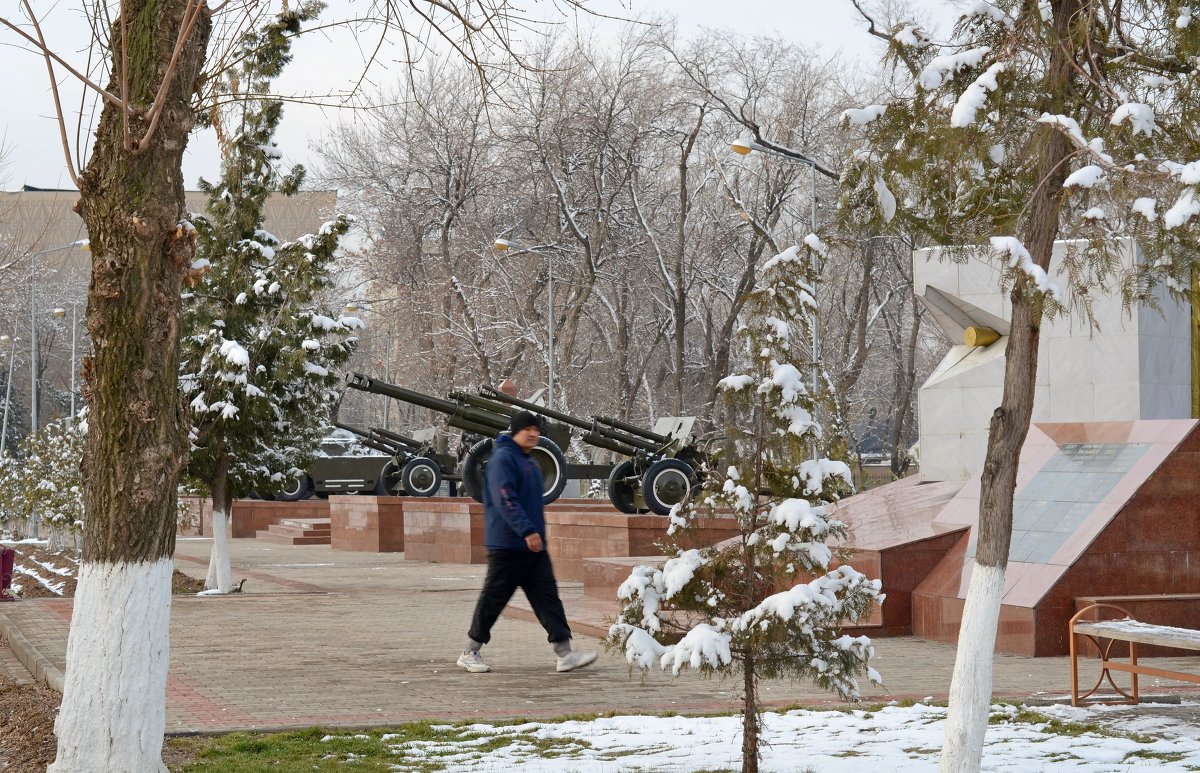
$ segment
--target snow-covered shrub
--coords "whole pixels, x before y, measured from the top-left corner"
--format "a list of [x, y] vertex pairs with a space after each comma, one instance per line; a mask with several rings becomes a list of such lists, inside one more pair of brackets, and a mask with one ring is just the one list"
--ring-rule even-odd
[[[734, 423], [727, 431], [735, 439], [733, 457], [721, 459], [721, 470], [710, 470], [699, 492], [672, 512], [664, 543], [669, 558], [661, 569], [639, 565], [618, 591], [624, 607], [609, 634], [608, 645], [623, 650], [629, 663], [642, 670], [657, 666], [677, 674], [683, 669], [743, 675], [746, 707], [743, 771], [757, 770], [758, 732], [756, 681], [759, 677], [808, 679], [849, 699], [859, 697], [858, 678], [881, 679], [868, 663], [874, 652], [869, 638], [841, 635], [841, 625], [864, 620], [882, 599], [879, 581], [869, 579], [846, 564], [831, 569], [837, 557], [826, 541], [847, 535], [847, 526], [835, 518], [827, 505], [850, 489], [850, 470], [843, 462], [806, 458], [821, 433], [813, 415], [814, 401], [798, 369], [800, 345], [815, 311], [811, 288], [806, 282], [807, 259], [799, 248], [791, 248], [762, 267], [763, 282], [748, 298], [746, 323], [738, 332], [748, 347], [745, 367], [721, 381]], [[729, 512], [736, 518], [740, 535], [715, 546], [684, 550], [699, 524]]]
[[86, 426], [86, 422], [61, 419], [46, 424], [38, 433], [27, 435], [19, 444], [16, 456], [7, 456], [0, 460], [0, 530], [18, 538], [32, 536], [35, 515], [48, 539], [50, 550], [78, 549], [84, 514], [80, 465], [82, 459]]

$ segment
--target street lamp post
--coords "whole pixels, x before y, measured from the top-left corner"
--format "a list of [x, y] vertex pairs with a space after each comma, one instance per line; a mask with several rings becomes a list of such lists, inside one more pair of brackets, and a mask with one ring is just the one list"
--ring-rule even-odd
[[2, 423], [0, 423], [0, 458], [4, 457], [6, 452], [7, 428], [11, 395], [13, 367], [15, 356], [15, 347], [17, 339], [8, 335], [0, 335], [0, 344], [10, 343], [8, 375], [6, 383], [6, 392]]
[[37, 251], [29, 254], [30, 259], [30, 297], [31, 337], [31, 432], [36, 433], [38, 429], [38, 379], [35, 292], [36, 283], [35, 277], [37, 261], [33, 259], [38, 256], [73, 249], [79, 247], [86, 249], [90, 243], [88, 239], [82, 239], [63, 246]]
[[[766, 143], [740, 138], [732, 143], [731, 148], [733, 152], [744, 156], [757, 151], [808, 165], [810, 169], [810, 232], [815, 236], [817, 228], [817, 206], [816, 181], [818, 172], [831, 179], [839, 180], [838, 174], [821, 163], [789, 149]], [[820, 349], [819, 310], [815, 310], [813, 315], [812, 336], [813, 363], [811, 377], [813, 398], [819, 393], [819, 367]], [[819, 268], [817, 261], [816, 251], [810, 248], [811, 266], [813, 277], [813, 297], [815, 302]]]
[[547, 301], [548, 307], [548, 353], [547, 362], [548, 378], [547, 407], [553, 410], [555, 390], [554, 371], [555, 350], [554, 337], [554, 300], [553, 277], [553, 256], [549, 253], [544, 253], [537, 250], [521, 246], [507, 239], [495, 239], [494, 248], [499, 251], [506, 252], [514, 250], [524, 252], [528, 252], [546, 258], [548, 267]]
[[[77, 323], [77, 304], [72, 304], [71, 313], [71, 343], [70, 366], [70, 413], [69, 424], [73, 426], [76, 413], [76, 345]], [[65, 318], [67, 311], [59, 306], [52, 311], [52, 315], [59, 320]]]

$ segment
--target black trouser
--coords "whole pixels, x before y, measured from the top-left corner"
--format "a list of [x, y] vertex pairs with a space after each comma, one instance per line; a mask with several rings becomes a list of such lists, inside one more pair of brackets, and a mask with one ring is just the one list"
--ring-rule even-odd
[[554, 643], [571, 639], [571, 634], [560, 598], [548, 553], [517, 550], [489, 550], [488, 565], [485, 581], [473, 615], [469, 638], [481, 644], [489, 643], [491, 629], [518, 587], [522, 588], [540, 623], [547, 632], [549, 642]]

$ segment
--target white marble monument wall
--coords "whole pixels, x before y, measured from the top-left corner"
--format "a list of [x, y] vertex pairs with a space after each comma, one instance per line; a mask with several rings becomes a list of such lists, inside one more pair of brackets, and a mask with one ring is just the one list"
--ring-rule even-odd
[[[1191, 408], [1190, 306], [1172, 298], [1163, 287], [1156, 295], [1161, 311], [1145, 303], [1125, 314], [1119, 296], [1093, 295], [1093, 308], [1099, 330], [1077, 316], [1053, 320], [1043, 326], [1039, 355], [1033, 422], [1084, 422], [1190, 418]], [[963, 264], [942, 258], [940, 248], [914, 252], [914, 287], [939, 327], [955, 344], [920, 390], [918, 401], [920, 471], [924, 480], [965, 480], [982, 469], [990, 417], [1000, 401], [1011, 312], [1008, 295], [1000, 290], [1001, 273], [996, 262], [973, 257]], [[999, 340], [983, 348], [963, 345], [963, 330], [970, 326], [990, 327], [1002, 335]], [[1120, 240], [1125, 264], [1131, 266], [1137, 251], [1131, 240]], [[1050, 276], [1066, 248], [1066, 242], [1056, 245]]]

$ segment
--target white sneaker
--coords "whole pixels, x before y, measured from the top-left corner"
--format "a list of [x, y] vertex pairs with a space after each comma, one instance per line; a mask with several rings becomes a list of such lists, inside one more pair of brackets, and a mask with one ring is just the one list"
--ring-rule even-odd
[[479, 651], [464, 651], [459, 657], [457, 661], [457, 665], [472, 673], [480, 673], [489, 672], [490, 668], [482, 659]]
[[587, 652], [573, 651], [566, 656], [557, 658], [557, 663], [556, 670], [559, 672], [566, 672], [585, 667], [594, 662], [597, 658], [597, 651]]

